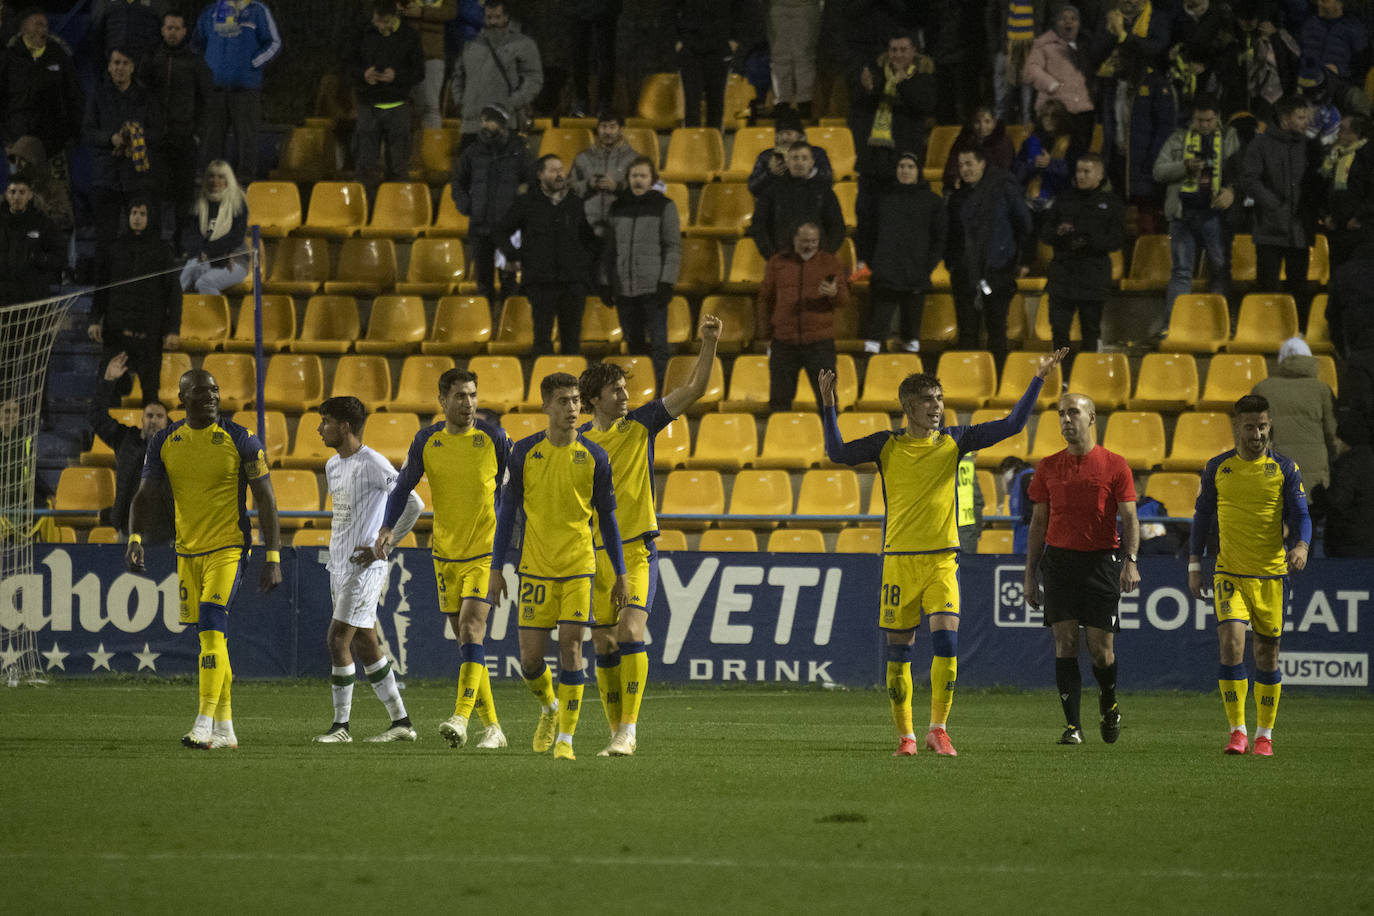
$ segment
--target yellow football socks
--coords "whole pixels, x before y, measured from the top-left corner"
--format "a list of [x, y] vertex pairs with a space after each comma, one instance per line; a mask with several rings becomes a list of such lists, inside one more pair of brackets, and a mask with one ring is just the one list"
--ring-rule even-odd
[[636, 724], [647, 681], [648, 661], [644, 643], [640, 641], [620, 643], [621, 710], [620, 725], [632, 725]]
[[499, 724], [498, 718], [491, 689], [490, 673], [485, 664], [481, 664], [481, 679], [474, 707], [475, 711], [485, 726], [489, 727]]
[[[1230, 730], [1244, 729], [1246, 721], [1245, 712], [1249, 683], [1244, 663], [1233, 665], [1221, 664], [1219, 674], [1219, 685]], [[1275, 708], [1277, 704], [1277, 689], [1273, 696]]]
[[484, 678], [486, 669], [484, 664], [465, 660], [460, 667], [454, 714], [466, 718], [470, 717], [473, 713]]
[[569, 740], [575, 732], [580, 715], [580, 703], [584, 690], [585, 674], [578, 672], [560, 672], [558, 691], [558, 726], [559, 740]]
[[930, 671], [931, 689], [931, 723], [942, 727], [946, 725], [952, 705], [957, 673], [957, 630], [933, 630], [931, 634], [933, 653]]
[[[225, 636], [223, 632], [212, 630], [204, 630], [199, 633], [201, 649], [199, 660], [199, 682], [198, 687], [199, 699], [198, 714], [204, 716], [214, 716], [220, 703], [221, 692], [226, 690], [229, 673], [229, 661]], [[225, 698], [226, 706], [228, 699], [226, 692]]]
[[1255, 675], [1255, 690], [1257, 709], [1257, 728], [1265, 730], [1260, 733], [1265, 734], [1274, 727], [1281, 691], [1281, 668], [1273, 671], [1257, 671]]
[[552, 674], [547, 665], [541, 663], [540, 673], [532, 677], [525, 677], [526, 686], [544, 709], [554, 709], [558, 702], [554, 692]]
[[621, 722], [622, 712], [621, 657], [618, 650], [597, 655], [595, 668], [597, 684], [604, 712], [611, 732], [615, 732]]
[[889, 644], [887, 648], [886, 683], [890, 702], [892, 717], [899, 736], [914, 736], [912, 709], [912, 700], [913, 686], [910, 661], [914, 649], [914, 645]]

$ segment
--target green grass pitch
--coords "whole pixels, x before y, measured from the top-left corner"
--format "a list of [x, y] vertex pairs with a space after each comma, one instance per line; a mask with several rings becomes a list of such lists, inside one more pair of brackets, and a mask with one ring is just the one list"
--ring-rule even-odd
[[[311, 745], [331, 716], [326, 682], [239, 682], [233, 688], [239, 751], [194, 752], [178, 746], [195, 710], [193, 684], [124, 680], [0, 690], [0, 848], [5, 912], [219, 912], [768, 913], [795, 912], [1039, 913], [1329, 913], [1374, 911], [1369, 757], [1374, 705], [1369, 696], [1290, 690], [1282, 700], [1274, 760], [1222, 756], [1226, 725], [1218, 698], [1194, 694], [1122, 694], [1124, 724], [1119, 744], [1103, 745], [1090, 721], [1083, 747], [1059, 747], [1059, 705], [1051, 692], [965, 691], [956, 701], [950, 727], [960, 757], [898, 759], [882, 692], [652, 687], [643, 709], [639, 755], [624, 759], [597, 759], [608, 730], [590, 683], [572, 763], [529, 751], [536, 706], [522, 687], [498, 684], [496, 700], [512, 747], [495, 753], [448, 749], [435, 728], [451, 712], [452, 684], [411, 682], [404, 695], [422, 738], [417, 744], [370, 745], [359, 740], [384, 728], [384, 712], [363, 682], [355, 690], [352, 745]], [[918, 732], [928, 696], [917, 692]], [[1083, 709], [1095, 709], [1095, 691], [1088, 688]]]

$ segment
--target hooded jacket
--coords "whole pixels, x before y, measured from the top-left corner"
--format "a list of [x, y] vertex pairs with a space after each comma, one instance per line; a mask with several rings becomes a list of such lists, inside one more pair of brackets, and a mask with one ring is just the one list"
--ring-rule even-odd
[[534, 175], [534, 160], [522, 135], [512, 132], [493, 138], [480, 135], [477, 141], [466, 144], [460, 154], [452, 186], [452, 194], [458, 210], [470, 218], [470, 231], [479, 234], [490, 234], [514, 202], [520, 186], [531, 182]]
[[263, 68], [281, 52], [282, 42], [274, 19], [268, 7], [254, 0], [214, 0], [203, 11], [197, 21], [191, 42], [193, 48], [203, 53], [217, 88], [250, 89], [261, 90]]
[[[486, 28], [476, 37], [465, 44], [455, 64], [449, 87], [451, 99], [460, 107], [460, 116], [464, 122], [475, 125], [479, 123], [481, 111], [488, 104], [499, 103], [520, 119], [520, 110], [530, 105], [543, 87], [543, 68], [539, 51], [533, 39], [519, 31], [513, 23], [501, 29]], [[522, 129], [528, 125], [518, 123], [512, 126]]]
[[1315, 356], [1307, 355], [1291, 355], [1279, 362], [1274, 374], [1256, 384], [1251, 392], [1269, 400], [1273, 448], [1297, 462], [1305, 487], [1309, 490], [1318, 485], [1326, 486], [1330, 480], [1328, 450], [1334, 448], [1336, 421], [1333, 395], [1330, 387], [1318, 378]]
[[946, 262], [952, 269], [955, 256], [968, 277], [974, 282], [986, 278], [992, 273], [1008, 269], [1017, 262], [1021, 241], [1033, 231], [1032, 218], [1021, 188], [1009, 171], [988, 165], [981, 180], [975, 185], [958, 189], [950, 199], [950, 207], [957, 212], [957, 230], [952, 219], [949, 231]]
[[1246, 150], [1242, 167], [1242, 189], [1255, 200], [1253, 238], [1255, 244], [1285, 247], [1306, 247], [1309, 241], [1305, 225], [1315, 214], [1304, 213], [1302, 192], [1307, 168], [1307, 138], [1302, 134], [1275, 127], [1255, 136]]
[[0, 102], [5, 136], [11, 140], [26, 135], [37, 136], [51, 155], [59, 154], [80, 133], [84, 107], [84, 96], [79, 84], [73, 59], [68, 47], [54, 35], [49, 35], [43, 54], [35, 60], [25, 45], [21, 35], [14, 35], [0, 54]]
[[675, 284], [679, 275], [681, 259], [680, 221], [676, 205], [660, 192], [652, 189], [638, 196], [627, 189], [616, 197], [609, 211], [602, 264], [615, 296], [636, 297], [657, 293], [659, 283]]
[[0, 305], [46, 298], [65, 261], [65, 246], [61, 234], [51, 220], [31, 202], [23, 212], [14, 213], [6, 206], [0, 204]]
[[1035, 40], [1023, 70], [1024, 79], [1037, 90], [1035, 106], [1039, 112], [1050, 99], [1060, 101], [1071, 115], [1094, 109], [1087, 83], [1087, 76], [1080, 67], [1080, 62], [1086, 62], [1083, 33], [1079, 33], [1076, 51], [1053, 29], [1042, 34]]
[[928, 183], [921, 181], [913, 184], [894, 183], [881, 193], [877, 206], [877, 226], [870, 263], [873, 286], [901, 292], [921, 292], [930, 288], [930, 275], [943, 256], [946, 234], [946, 222], [943, 200], [930, 189]]
[[[1047, 271], [1047, 294], [1051, 297], [1080, 300], [1105, 301], [1112, 286], [1110, 252], [1122, 249], [1125, 239], [1125, 208], [1121, 200], [1104, 182], [1089, 192], [1072, 186], [1058, 194], [1043, 218], [1041, 240], [1053, 248], [1054, 254]], [[1072, 223], [1073, 230], [1063, 236], [1057, 232], [1062, 223]]]
[[780, 251], [790, 249], [792, 233], [802, 222], [814, 222], [820, 228], [822, 249], [831, 252], [837, 251], [843, 242], [845, 234], [844, 218], [839, 203], [829, 182], [815, 175], [808, 178], [796, 178], [788, 175], [767, 184], [756, 201], [750, 232], [762, 257], [767, 258]]
[[[179, 331], [182, 300], [177, 274], [170, 271], [176, 264], [169, 246], [154, 232], [146, 230], [140, 233], [126, 232], [115, 239], [107, 254], [107, 276], [115, 285], [93, 298], [89, 321], [104, 325], [107, 335], [124, 330], [145, 332], [158, 339]], [[117, 281], [143, 276], [145, 279], [124, 283]]]

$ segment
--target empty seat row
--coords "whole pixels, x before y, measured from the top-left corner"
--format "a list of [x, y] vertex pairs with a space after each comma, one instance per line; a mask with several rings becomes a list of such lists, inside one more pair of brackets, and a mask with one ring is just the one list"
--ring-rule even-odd
[[[1171, 313], [1166, 336], [1160, 343], [1160, 350], [1168, 352], [1215, 353], [1223, 349], [1233, 352], [1276, 353], [1285, 340], [1299, 335], [1298, 313], [1293, 296], [1286, 294], [1252, 293], [1243, 297], [1234, 335], [1230, 334], [1230, 319], [1226, 298], [1218, 294], [1187, 294], [1178, 296]], [[1320, 293], [1312, 298], [1305, 339], [1314, 353], [1334, 353], [1326, 316], [1328, 294]]]

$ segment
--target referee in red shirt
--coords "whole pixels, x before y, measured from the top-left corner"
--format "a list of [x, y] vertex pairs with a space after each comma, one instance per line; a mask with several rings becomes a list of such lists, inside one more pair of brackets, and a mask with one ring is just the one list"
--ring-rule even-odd
[[[1100, 687], [1101, 736], [1109, 744], [1119, 737], [1121, 718], [1116, 699], [1117, 666], [1114, 650], [1114, 634], [1119, 630], [1118, 595], [1136, 590], [1140, 580], [1136, 556], [1139, 538], [1133, 475], [1124, 457], [1096, 445], [1095, 404], [1085, 395], [1069, 393], [1059, 398], [1058, 419], [1067, 448], [1040, 461], [1028, 490], [1034, 505], [1029, 531], [1024, 582], [1027, 599], [1034, 608], [1043, 607], [1045, 624], [1052, 628], [1055, 645], [1057, 686], [1067, 725], [1058, 744], [1081, 744], [1080, 705], [1082, 679], [1079, 666], [1079, 628], [1085, 628], [1095, 677]], [[1122, 536], [1117, 533], [1117, 516], [1121, 519]]]

